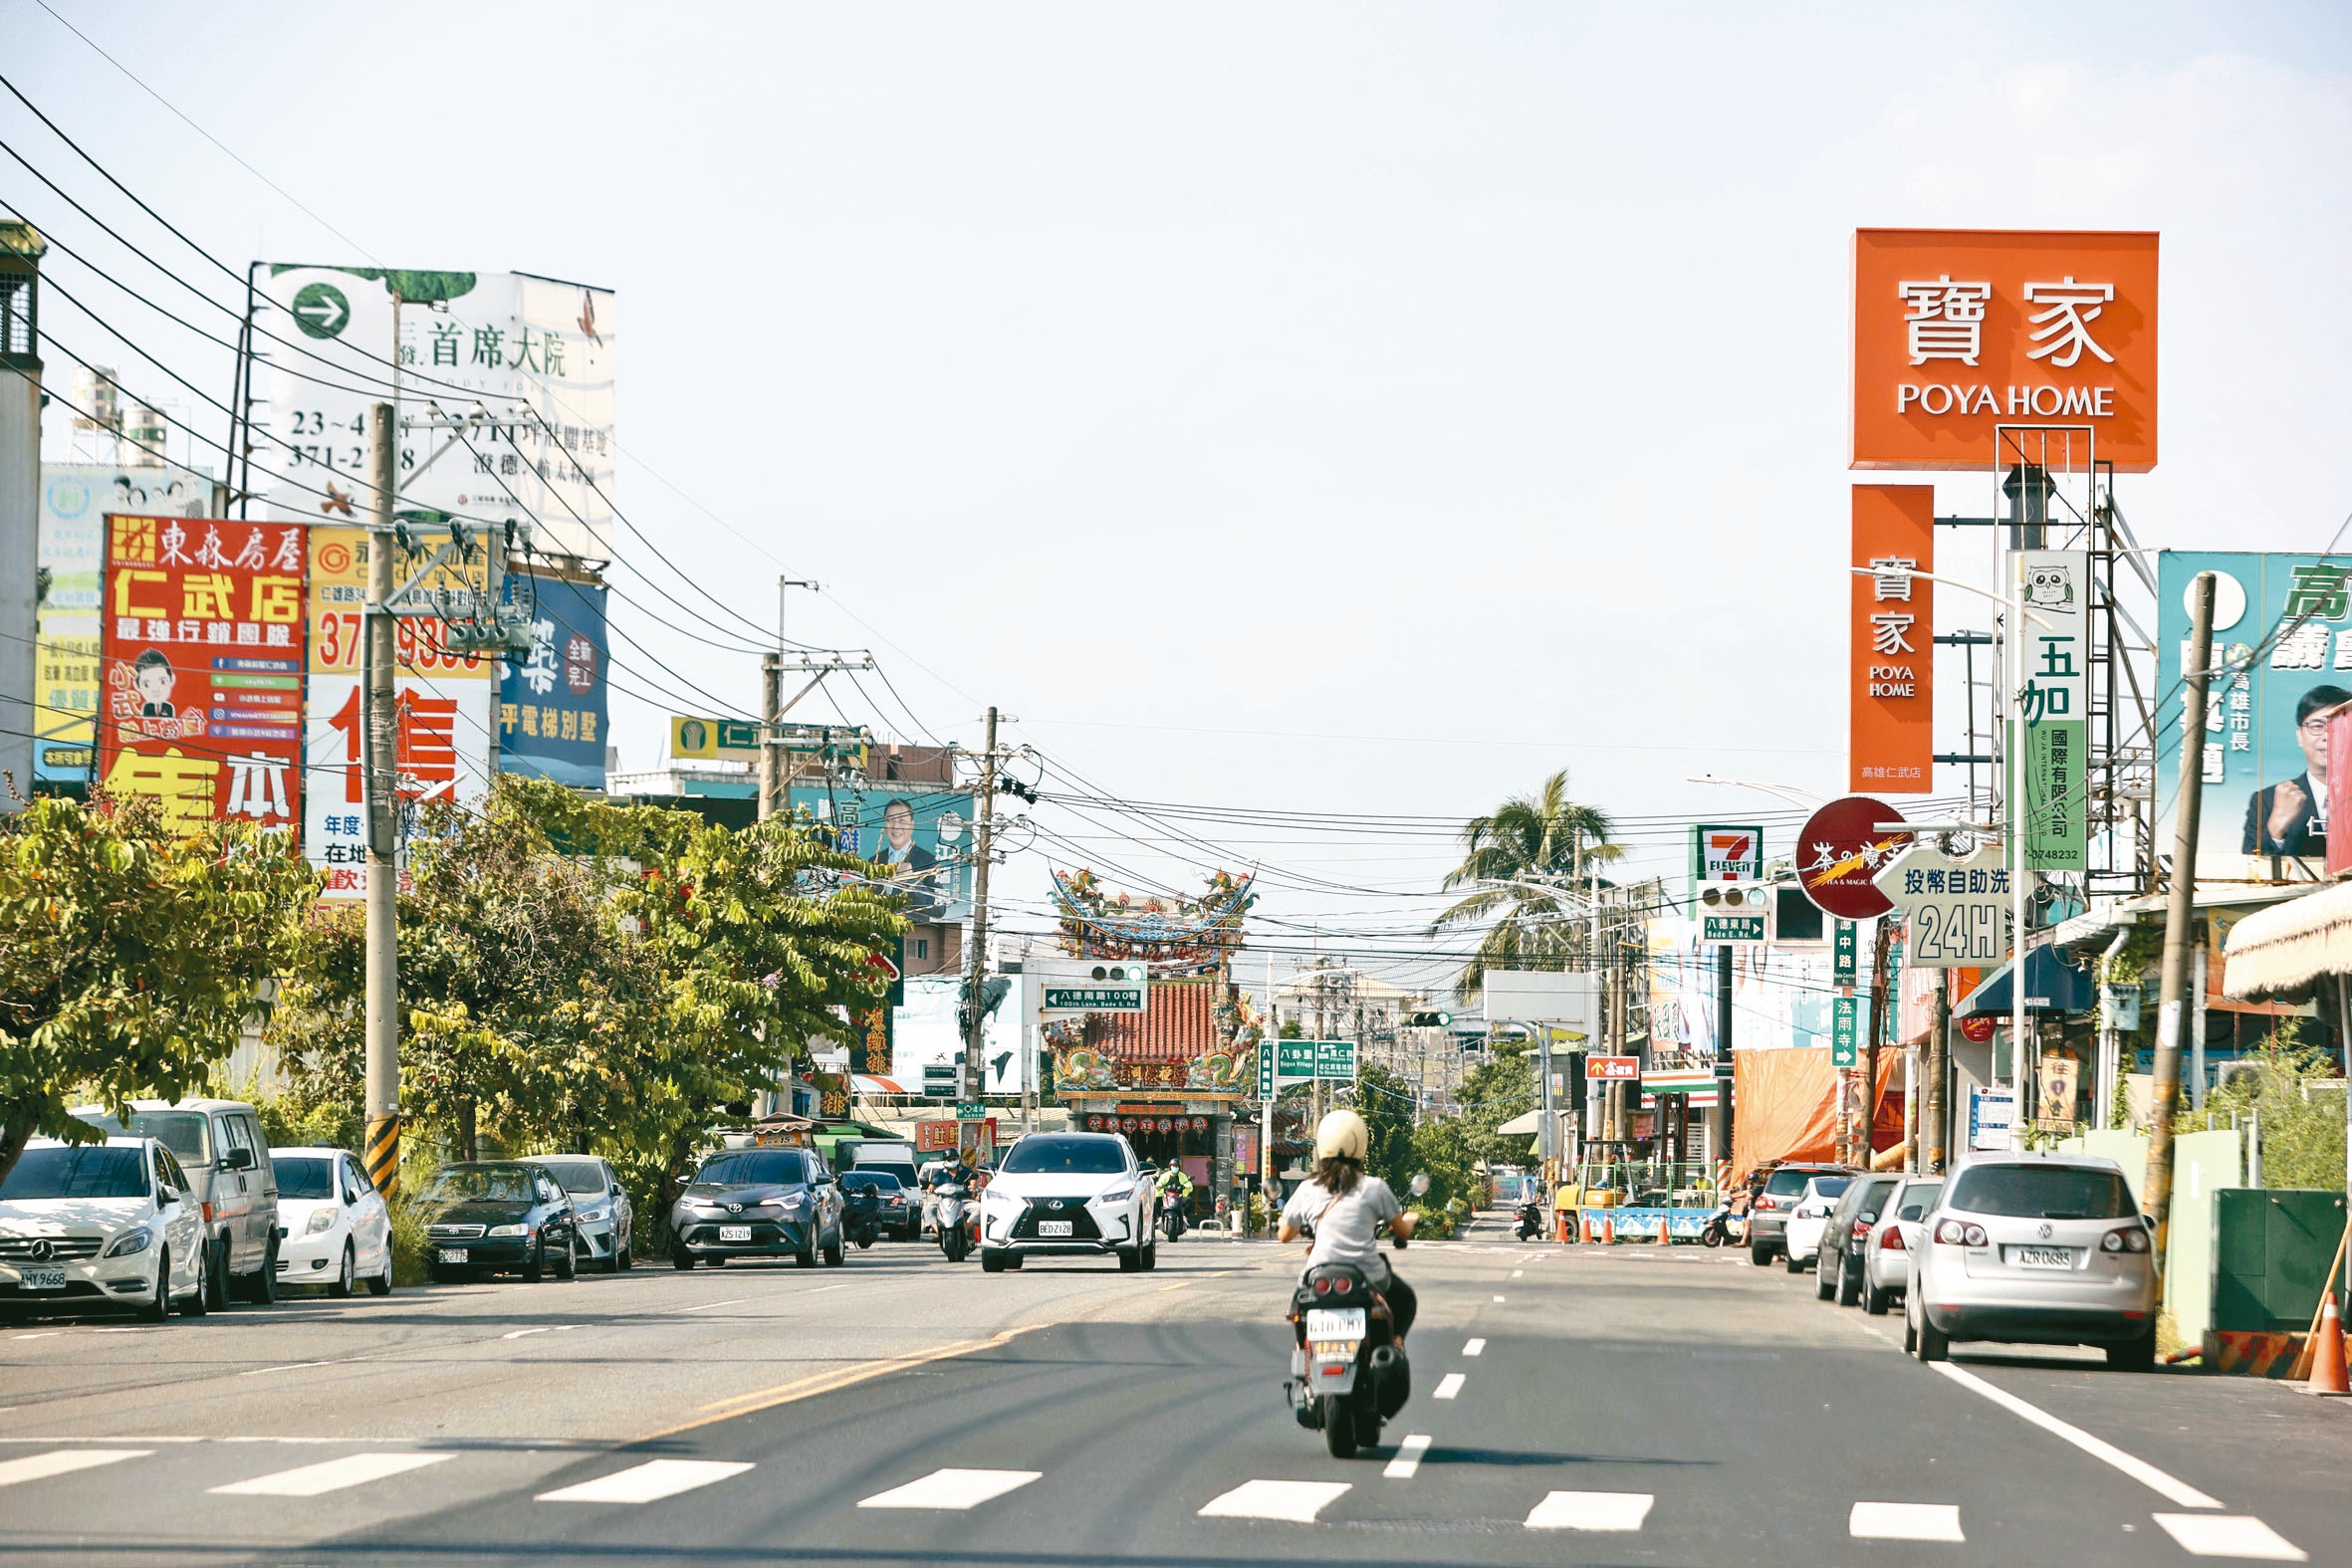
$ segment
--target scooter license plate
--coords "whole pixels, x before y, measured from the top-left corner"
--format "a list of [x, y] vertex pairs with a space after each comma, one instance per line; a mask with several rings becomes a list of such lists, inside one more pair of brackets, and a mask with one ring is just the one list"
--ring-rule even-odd
[[749, 1242], [751, 1238], [751, 1228], [747, 1225], [742, 1226], [720, 1226], [720, 1238], [722, 1242]]
[[1310, 1308], [1307, 1314], [1307, 1339], [1311, 1341], [1362, 1340], [1366, 1334], [1366, 1312], [1363, 1307], [1324, 1309]]
[[1073, 1221], [1042, 1221], [1039, 1225], [1039, 1234], [1044, 1237], [1067, 1237], [1073, 1234]]

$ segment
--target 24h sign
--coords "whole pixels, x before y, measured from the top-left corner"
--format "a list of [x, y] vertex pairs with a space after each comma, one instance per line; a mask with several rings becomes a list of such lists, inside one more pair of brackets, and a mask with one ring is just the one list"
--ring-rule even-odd
[[1955, 859], [1924, 843], [1896, 858], [1875, 880], [1876, 886], [1909, 921], [1908, 963], [1919, 968], [1989, 967], [2006, 961], [2010, 951], [2009, 926], [2012, 904], [2011, 874], [1999, 847], [1982, 846], [1965, 859]]

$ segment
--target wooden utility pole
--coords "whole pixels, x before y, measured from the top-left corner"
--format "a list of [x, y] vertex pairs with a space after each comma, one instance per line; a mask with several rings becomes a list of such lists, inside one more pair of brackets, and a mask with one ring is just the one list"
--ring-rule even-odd
[[[2163, 951], [2158, 1033], [2143, 1208], [2155, 1223], [2153, 1248], [2156, 1277], [2164, 1279], [2174, 1165], [2173, 1119], [2180, 1088], [2180, 1066], [2193, 953], [2196, 862], [2202, 800], [2204, 723], [2208, 708], [2216, 577], [2211, 571], [2197, 574], [2191, 588], [2192, 627], [2188, 653], [2186, 715], [2180, 746], [2176, 826]], [[2011, 985], [2021, 986], [2024, 954], [2020, 931]]]
[[1951, 1022], [1951, 970], [1938, 969], [1931, 1014], [1931, 1029], [1925, 1052], [1922, 1114], [1920, 1120], [1921, 1159], [1918, 1165], [1921, 1175], [1941, 1175], [1948, 1161], [1948, 1132], [1947, 1085], [1949, 1077], [1949, 1034]]

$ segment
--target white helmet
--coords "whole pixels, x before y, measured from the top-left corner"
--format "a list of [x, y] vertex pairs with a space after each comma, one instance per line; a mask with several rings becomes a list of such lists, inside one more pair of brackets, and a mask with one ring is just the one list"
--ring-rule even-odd
[[1316, 1129], [1314, 1154], [1317, 1163], [1336, 1156], [1361, 1163], [1365, 1157], [1368, 1143], [1368, 1130], [1361, 1116], [1349, 1109], [1334, 1109], [1322, 1118]]

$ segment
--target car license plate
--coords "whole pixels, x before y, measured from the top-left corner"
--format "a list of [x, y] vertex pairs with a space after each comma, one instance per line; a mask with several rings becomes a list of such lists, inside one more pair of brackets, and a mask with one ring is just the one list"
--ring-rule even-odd
[[1046, 1237], [1067, 1237], [1073, 1235], [1073, 1221], [1042, 1221], [1039, 1225], [1039, 1235]]
[[63, 1290], [66, 1285], [66, 1272], [62, 1266], [29, 1265], [20, 1267], [19, 1274], [22, 1287], [29, 1291]]
[[469, 1260], [469, 1249], [461, 1247], [455, 1248], [438, 1248], [438, 1261], [444, 1264], [463, 1264]]
[[1310, 1341], [1361, 1340], [1366, 1334], [1366, 1312], [1364, 1308], [1310, 1309], [1307, 1315], [1307, 1337]]
[[2074, 1266], [2074, 1253], [2072, 1248], [2057, 1246], [2016, 1245], [2009, 1248], [2010, 1261], [2022, 1267], [2071, 1270]]
[[722, 1242], [749, 1242], [751, 1238], [751, 1227], [747, 1225], [722, 1225], [720, 1229], [720, 1238]]

